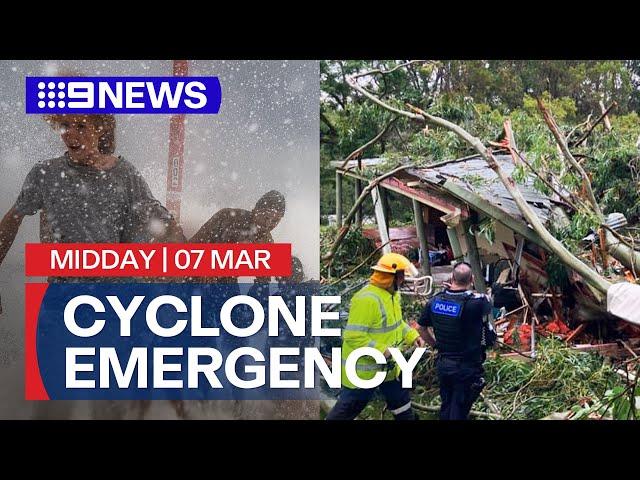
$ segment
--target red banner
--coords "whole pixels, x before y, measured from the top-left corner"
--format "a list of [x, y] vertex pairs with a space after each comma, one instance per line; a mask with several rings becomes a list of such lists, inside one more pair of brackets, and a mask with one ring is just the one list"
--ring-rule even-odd
[[43, 383], [39, 368], [36, 348], [37, 342], [37, 331], [38, 319], [40, 308], [49, 284], [36, 283], [24, 285], [26, 289], [25, 300], [25, 400], [48, 400], [49, 398]]
[[201, 277], [230, 277], [249, 276], [256, 277], [291, 276], [291, 244], [132, 244], [120, 244], [58, 243], [56, 244], [26, 244], [25, 272], [27, 276], [116, 277], [138, 277], [161, 276], [184, 277], [190, 276]]

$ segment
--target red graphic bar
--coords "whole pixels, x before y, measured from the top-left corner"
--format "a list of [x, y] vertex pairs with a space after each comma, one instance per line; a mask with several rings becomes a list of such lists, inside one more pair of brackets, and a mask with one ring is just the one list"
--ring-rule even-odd
[[48, 400], [49, 397], [43, 384], [38, 363], [36, 344], [37, 327], [39, 312], [48, 284], [35, 283], [33, 284], [26, 284], [25, 303], [25, 400]]
[[154, 244], [100, 244], [76, 243], [60, 244], [42, 243], [44, 244], [26, 244], [25, 274], [29, 276], [114, 277], [228, 277], [251, 276], [256, 277], [291, 276], [291, 244], [278, 243], [270, 244]]

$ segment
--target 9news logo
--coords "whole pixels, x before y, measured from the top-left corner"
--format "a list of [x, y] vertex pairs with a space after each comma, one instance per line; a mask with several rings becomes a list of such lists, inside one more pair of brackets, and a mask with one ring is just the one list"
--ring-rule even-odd
[[217, 77], [26, 77], [26, 114], [116, 114], [120, 113], [137, 114], [217, 114], [221, 104], [221, 86]]

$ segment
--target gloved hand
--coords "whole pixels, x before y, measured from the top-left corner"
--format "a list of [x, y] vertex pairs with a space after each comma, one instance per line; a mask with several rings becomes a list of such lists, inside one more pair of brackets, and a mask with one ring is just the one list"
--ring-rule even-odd
[[484, 388], [486, 384], [484, 377], [480, 376], [482, 377], [478, 377], [471, 385], [470, 387], [471, 393], [475, 396], [476, 400], [477, 398], [480, 394]]

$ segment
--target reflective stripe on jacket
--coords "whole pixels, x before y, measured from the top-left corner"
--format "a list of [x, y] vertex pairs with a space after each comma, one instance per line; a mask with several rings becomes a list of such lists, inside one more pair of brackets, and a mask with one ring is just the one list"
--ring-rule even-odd
[[[357, 388], [347, 378], [345, 368], [347, 356], [356, 349], [364, 347], [372, 347], [383, 353], [388, 347], [398, 347], [403, 343], [410, 345], [419, 337], [419, 333], [402, 320], [401, 299], [399, 292], [391, 293], [370, 283], [354, 295], [351, 302], [348, 321], [343, 333], [342, 356], [342, 385], [349, 388]], [[377, 371], [387, 371], [387, 365], [377, 365], [373, 358], [366, 356], [360, 358], [356, 365], [356, 371], [361, 379], [372, 379]], [[394, 365], [387, 374], [385, 381], [392, 380], [398, 377], [400, 373], [399, 365]]]

